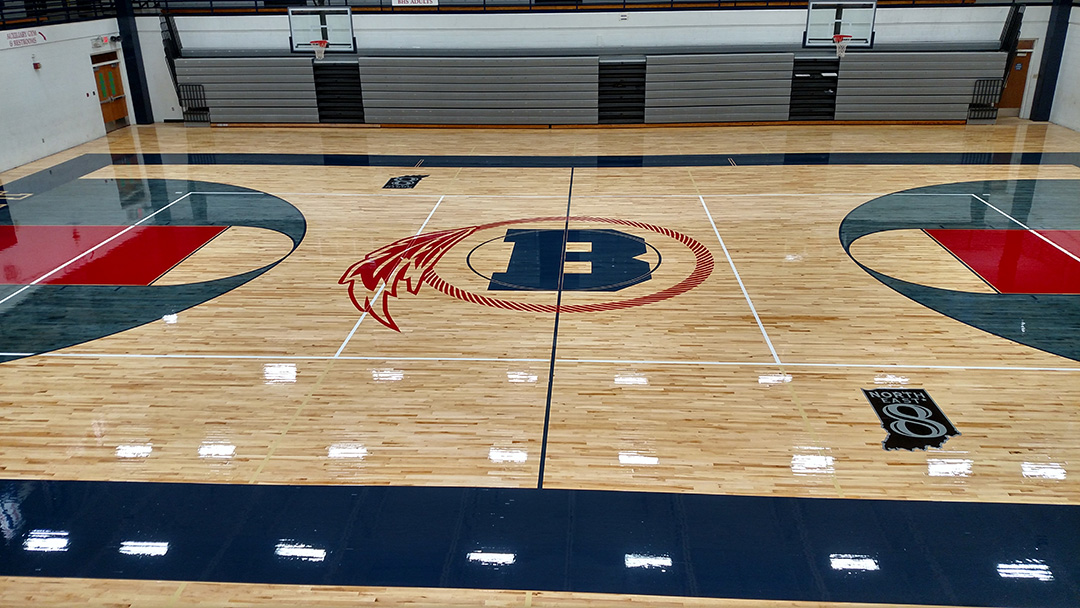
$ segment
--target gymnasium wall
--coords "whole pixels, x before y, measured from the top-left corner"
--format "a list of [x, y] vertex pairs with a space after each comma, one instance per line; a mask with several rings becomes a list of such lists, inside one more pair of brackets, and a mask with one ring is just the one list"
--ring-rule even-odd
[[[92, 39], [98, 36], [117, 33], [118, 27], [115, 19], [93, 21], [35, 28], [44, 35], [44, 40], [36, 44], [11, 48], [6, 44], [0, 46], [0, 99], [0, 172], [103, 136], [105, 132], [90, 55], [117, 49], [110, 45], [97, 49], [92, 47]], [[35, 61], [41, 64], [40, 71], [32, 68]], [[128, 97], [129, 116], [134, 114]], [[124, 88], [129, 90], [125, 75]]]
[[1070, 24], [1059, 72], [1057, 88], [1051, 114], [1051, 121], [1076, 130], [1080, 130], [1080, 80], [1077, 76], [1080, 72], [1080, 10], [1074, 8], [1071, 12]]
[[[758, 45], [798, 45], [805, 26], [804, 10], [739, 11], [635, 12], [622, 13], [460, 14], [356, 15], [353, 19], [361, 51], [469, 49], [573, 49], [578, 51], [611, 53], [623, 48], [703, 47], [720, 50]], [[0, 47], [0, 108], [0, 170], [5, 170], [102, 136], [104, 132], [89, 55], [112, 49], [93, 49], [91, 39], [118, 31], [115, 19], [40, 27], [47, 40], [36, 45], [17, 48]], [[915, 42], [983, 41], [997, 39], [1007, 10], [1001, 7], [879, 9], [877, 19], [877, 46]], [[183, 17], [176, 20], [186, 50], [214, 49], [219, 50], [267, 49], [285, 52], [288, 47], [288, 21], [284, 15]], [[137, 21], [155, 122], [182, 117], [162, 49], [159, 20], [155, 17], [140, 17]], [[1080, 12], [1074, 10], [1052, 117], [1054, 122], [1080, 130], [1080, 81], [1068, 75], [1080, 73]], [[1050, 8], [1028, 6], [1022, 37], [1037, 40], [1021, 115], [1028, 115]], [[42, 63], [42, 70], [32, 69], [34, 59]]]
[[[695, 48], [705, 52], [729, 52], [733, 50], [751, 50], [756, 46], [798, 48], [801, 44], [806, 18], [806, 10], [759, 10], [698, 11], [465, 14], [355, 14], [354, 27], [360, 53], [391, 54], [395, 51], [436, 52], [443, 49], [474, 50], [546, 49], [557, 54], [560, 50], [594, 54], [617, 53], [620, 48], [648, 49]], [[932, 8], [881, 8], [877, 11], [876, 44], [879, 49], [915, 43], [947, 44], [996, 41], [1000, 36], [1008, 7], [962, 7]], [[227, 17], [179, 17], [175, 20], [186, 50], [288, 50], [288, 17], [280, 15], [250, 15]], [[1020, 115], [1029, 115], [1050, 8], [1028, 5], [1021, 37], [1037, 40]]]
[[[806, 18], [806, 10], [762, 10], [538, 13], [467, 14], [354, 14], [354, 28], [361, 51], [403, 49], [567, 49], [612, 51], [622, 47], [651, 48], [676, 47], [725, 47], [743, 45], [801, 45]], [[877, 13], [877, 40], [880, 45], [916, 41], [982, 41], [998, 39], [1007, 13], [1007, 7], [953, 7], [947, 8], [925, 8], [879, 9]], [[288, 49], [288, 17], [277, 15], [247, 16], [176, 17], [176, 21], [185, 49]]]

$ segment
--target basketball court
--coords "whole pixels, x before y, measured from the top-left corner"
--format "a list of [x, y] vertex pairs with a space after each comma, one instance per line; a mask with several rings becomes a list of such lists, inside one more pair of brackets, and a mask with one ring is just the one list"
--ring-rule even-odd
[[1016, 119], [992, 126], [815, 126], [596, 129], [132, 128], [0, 175], [0, 335], [4, 432], [0, 438], [3, 605], [407, 605], [589, 606], [618, 604], [728, 606], [959, 605], [1077, 606], [1077, 566], [1080, 367], [1080, 133]]

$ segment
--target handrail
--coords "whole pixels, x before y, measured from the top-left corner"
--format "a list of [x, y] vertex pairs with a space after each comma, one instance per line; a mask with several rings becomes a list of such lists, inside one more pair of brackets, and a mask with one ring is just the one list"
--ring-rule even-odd
[[46, 25], [84, 21], [116, 17], [115, 0], [5, 0], [0, 3], [0, 29], [8, 30]]
[[[134, 0], [135, 14], [146, 15], [170, 14], [179, 15], [285, 14], [289, 7], [306, 6], [350, 7], [354, 13], [509, 12], [624, 11], [778, 9], [806, 9], [808, 0], [439, 0], [435, 6], [393, 6], [393, 0]], [[0, 0], [0, 30], [4, 30], [116, 17], [116, 0]], [[878, 0], [878, 7], [1005, 6], [1019, 4], [1052, 4], [1052, 0]]]
[[[392, 0], [288, 0], [160, 0], [153, 3], [163, 11], [178, 15], [206, 15], [248, 13], [257, 14], [270, 14], [285, 13], [290, 6], [350, 7], [354, 13], [389, 12], [393, 13], [480, 12], [490, 11], [509, 12], [621, 11], [630, 10], [726, 10], [749, 9], [807, 9], [808, 0], [438, 0], [434, 6], [394, 6]], [[1052, 0], [923, 0], [878, 0], [878, 6], [928, 6], [1039, 4], [1050, 4]]]

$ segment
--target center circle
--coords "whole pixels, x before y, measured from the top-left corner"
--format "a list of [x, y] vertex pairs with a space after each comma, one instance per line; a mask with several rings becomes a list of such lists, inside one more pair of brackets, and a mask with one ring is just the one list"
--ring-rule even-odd
[[705, 246], [692, 237], [669, 229], [638, 221], [598, 217], [560, 217], [556, 216], [503, 221], [477, 226], [477, 231], [515, 224], [535, 223], [562, 220], [611, 224], [632, 227], [657, 233], [676, 240], [691, 250], [695, 257], [695, 266], [692, 272], [678, 283], [660, 291], [627, 299], [591, 304], [539, 304], [500, 299], [470, 292], [450, 284], [440, 277], [435, 268], [431, 268], [427, 282], [434, 289], [457, 299], [498, 309], [547, 313], [561, 312], [570, 313], [616, 310], [650, 304], [680, 295], [700, 285], [711, 273], [714, 267], [713, 255]]

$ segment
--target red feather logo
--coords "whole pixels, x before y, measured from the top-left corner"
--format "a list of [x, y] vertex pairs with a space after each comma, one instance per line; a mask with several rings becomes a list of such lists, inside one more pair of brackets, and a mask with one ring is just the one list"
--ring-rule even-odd
[[[479, 226], [468, 227], [416, 235], [398, 240], [366, 255], [363, 259], [350, 267], [339, 280], [339, 284], [347, 285], [351, 300], [358, 309], [369, 314], [386, 327], [401, 332], [388, 311], [389, 298], [398, 296], [398, 284], [404, 280], [406, 292], [416, 295], [423, 284], [431, 279], [434, 274], [434, 267], [445, 253], [477, 230]], [[357, 292], [357, 278], [364, 298], [361, 305]], [[378, 299], [381, 292], [381, 300], [378, 311], [373, 304], [373, 299]]]
[[[357, 309], [372, 316], [383, 325], [396, 331], [401, 331], [389, 312], [390, 297], [399, 297], [398, 284], [404, 281], [406, 292], [416, 295], [425, 284], [441, 293], [460, 300], [504, 310], [546, 313], [566, 312], [570, 313], [607, 311], [645, 305], [664, 300], [686, 292], [702, 283], [712, 273], [714, 261], [706, 247], [691, 237], [662, 227], [637, 221], [587, 216], [548, 216], [499, 221], [491, 223], [416, 235], [398, 240], [370, 253], [347, 270], [339, 280], [339, 284], [348, 285], [349, 296]], [[696, 258], [694, 271], [678, 283], [657, 292], [614, 301], [583, 304], [553, 304], [499, 299], [472, 293], [449, 284], [436, 273], [435, 266], [448, 251], [478, 231], [518, 224], [557, 222], [567, 228], [571, 221], [610, 224], [633, 227], [669, 237], [689, 248]]]

